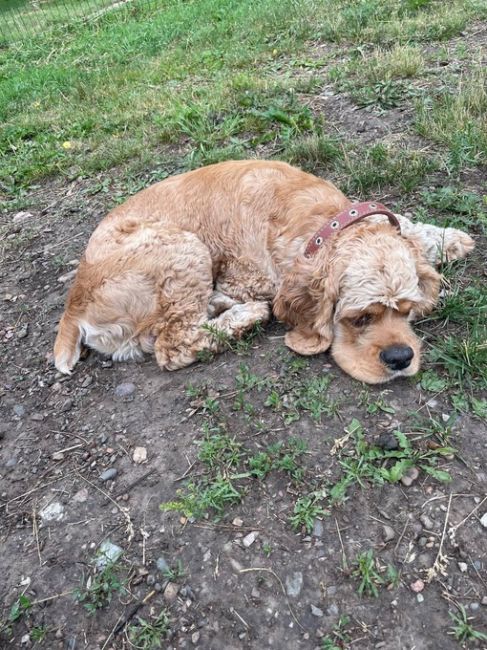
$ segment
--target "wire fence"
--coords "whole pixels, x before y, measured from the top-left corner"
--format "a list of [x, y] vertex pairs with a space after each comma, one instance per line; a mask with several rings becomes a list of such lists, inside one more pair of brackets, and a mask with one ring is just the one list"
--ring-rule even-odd
[[22, 40], [36, 35], [48, 29], [58, 26], [65, 26], [78, 21], [94, 21], [105, 15], [138, 5], [156, 4], [157, 0], [0, 0], [0, 42], [8, 43]]

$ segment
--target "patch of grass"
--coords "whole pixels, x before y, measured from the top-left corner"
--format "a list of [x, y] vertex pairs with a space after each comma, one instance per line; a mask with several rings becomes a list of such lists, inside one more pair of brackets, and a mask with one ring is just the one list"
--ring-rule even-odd
[[176, 564], [171, 567], [166, 569], [163, 573], [164, 577], [168, 579], [173, 582], [180, 580], [185, 576], [185, 572], [182, 561], [178, 560]]
[[[222, 330], [210, 322], [203, 325], [202, 329], [210, 334], [218, 346], [231, 351], [237, 354], [245, 354], [249, 352], [257, 338], [263, 334], [263, 328], [260, 322], [256, 322], [250, 330], [243, 335], [241, 339], [236, 339], [230, 336], [223, 330]], [[205, 351], [202, 352], [207, 352], [213, 357], [211, 351]]]
[[177, 491], [178, 497], [177, 499], [160, 505], [161, 510], [165, 512], [172, 511], [181, 512], [185, 517], [198, 519], [212, 511], [217, 518], [223, 516], [226, 507], [240, 502], [243, 496], [241, 491], [236, 487], [234, 482], [237, 477], [228, 477], [218, 473], [217, 475], [199, 483], [190, 482], [185, 488]]
[[81, 603], [90, 615], [94, 614], [97, 610], [108, 606], [112, 600], [114, 594], [119, 593], [124, 589], [125, 582], [120, 576], [120, 571], [117, 565], [112, 563], [107, 565], [104, 569], [89, 576], [74, 593], [76, 600]]
[[197, 442], [199, 448], [198, 459], [211, 469], [222, 466], [227, 468], [234, 467], [238, 465], [243, 455], [242, 444], [219, 430], [208, 429], [203, 440]]
[[350, 618], [344, 615], [339, 617], [338, 623], [334, 625], [331, 633], [322, 638], [321, 645], [321, 650], [342, 650], [347, 647], [351, 640], [350, 636], [346, 629], [350, 622]]
[[21, 618], [31, 609], [32, 605], [31, 601], [26, 595], [21, 595], [14, 603], [11, 607], [8, 619], [10, 623], [15, 622]]
[[268, 446], [266, 451], [255, 454], [251, 456], [247, 459], [250, 474], [260, 479], [265, 479], [268, 474], [274, 470], [280, 470], [289, 474], [293, 480], [298, 481], [302, 480], [304, 473], [304, 469], [299, 465], [298, 460], [307, 450], [307, 445], [303, 439], [291, 437], [285, 442], [282, 441]]
[[168, 632], [170, 619], [167, 610], [162, 610], [153, 620], [149, 621], [137, 616], [137, 624], [133, 624], [127, 627], [129, 640], [137, 649], [146, 650], [153, 650], [164, 647], [164, 640]]
[[37, 643], [42, 644], [48, 632], [48, 628], [44, 626], [36, 626], [31, 629], [30, 634], [30, 638]]
[[452, 626], [450, 629], [449, 634], [453, 635], [455, 639], [462, 643], [472, 640], [487, 641], [487, 634], [476, 630], [470, 622], [473, 617], [468, 617], [463, 606], [459, 605], [458, 607], [459, 613], [457, 614], [450, 612], [449, 615], [453, 622]]
[[299, 530], [303, 529], [309, 534], [313, 529], [315, 519], [330, 514], [322, 505], [325, 495], [322, 490], [298, 498], [294, 506], [293, 512], [289, 519], [292, 526], [295, 530]]
[[372, 414], [376, 414], [380, 412], [383, 412], [391, 414], [395, 414], [395, 409], [386, 402], [384, 398], [385, 394], [389, 391], [382, 391], [378, 397], [373, 401], [370, 396], [370, 391], [367, 389], [363, 389], [359, 395], [359, 401], [360, 405], [366, 409], [367, 413]]
[[[421, 200], [426, 206], [440, 212], [442, 217], [441, 221], [441, 225], [445, 227], [447, 226], [466, 229], [479, 228], [487, 233], [487, 198], [458, 186], [447, 185], [434, 190], [423, 191], [421, 194]], [[431, 222], [431, 216], [429, 213], [426, 218]]]
[[360, 596], [369, 595], [377, 598], [379, 594], [378, 588], [384, 585], [384, 577], [378, 572], [377, 562], [372, 549], [370, 549], [359, 554], [354, 562], [355, 569], [352, 572], [352, 576], [359, 580], [358, 592]]
[[444, 145], [448, 151], [446, 164], [451, 173], [457, 173], [466, 168], [478, 165], [483, 166], [487, 165], [487, 132], [485, 128], [485, 115], [487, 111], [487, 73], [484, 66], [479, 66], [467, 76], [462, 76], [458, 81], [457, 87], [451, 89], [447, 87], [433, 95], [426, 96], [418, 104], [417, 109], [416, 126], [418, 133], [429, 139]]
[[426, 391], [436, 393], [444, 391], [448, 386], [448, 381], [444, 378], [440, 377], [435, 371], [431, 370], [427, 370], [422, 372], [420, 382], [421, 388]]
[[[357, 483], [363, 488], [368, 481], [373, 484], [396, 483], [413, 467], [419, 468], [429, 475], [437, 480], [446, 482], [452, 479], [446, 470], [438, 468], [438, 462], [446, 457], [450, 457], [455, 450], [449, 446], [414, 447], [408, 436], [400, 431], [395, 431], [394, 435], [397, 441], [397, 449], [384, 449], [366, 441], [364, 431], [359, 422], [354, 419], [346, 429], [346, 436], [342, 440], [340, 458], [339, 463], [342, 469], [342, 477], [330, 488], [329, 495], [331, 503], [335, 503], [343, 501], [350, 486]], [[347, 451], [345, 446], [349, 439], [353, 441], [353, 447]]]

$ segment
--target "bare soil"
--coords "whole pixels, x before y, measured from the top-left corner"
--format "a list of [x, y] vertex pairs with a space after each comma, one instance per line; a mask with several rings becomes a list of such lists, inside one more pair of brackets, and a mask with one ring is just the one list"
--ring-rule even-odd
[[[329, 396], [340, 401], [339, 414], [316, 423], [303, 411], [299, 420], [288, 425], [264, 403], [266, 395], [253, 389], [245, 396], [255, 409], [251, 417], [233, 409], [236, 373], [244, 362], [255, 375], [279, 377], [286, 373], [288, 354], [283, 347], [283, 327], [273, 322], [244, 357], [228, 352], [210, 362], [172, 373], [162, 373], [151, 358], [139, 365], [114, 364], [92, 352], [69, 379], [58, 375], [53, 368], [51, 351], [69, 280], [62, 277], [74, 270], [88, 238], [113, 201], [111, 190], [92, 193], [92, 181], [52, 181], [32, 190], [30, 216], [14, 219], [14, 213], [2, 216], [5, 236], [0, 285], [1, 310], [0, 543], [3, 570], [0, 578], [1, 620], [8, 621], [12, 606], [23, 593], [33, 606], [0, 634], [0, 648], [37, 646], [27, 635], [35, 627], [47, 630], [42, 647], [74, 649], [130, 648], [126, 627], [168, 608], [171, 629], [162, 647], [222, 650], [268, 648], [324, 648], [341, 616], [348, 615], [347, 642], [335, 639], [337, 647], [442, 650], [462, 647], [452, 634], [450, 614], [461, 604], [477, 629], [487, 631], [487, 530], [479, 521], [487, 509], [487, 443], [485, 422], [470, 414], [457, 414], [450, 442], [458, 451], [455, 459], [444, 464], [454, 479], [445, 485], [422, 473], [411, 485], [351, 486], [348, 499], [314, 524], [313, 534], [293, 530], [288, 520], [297, 497], [297, 487], [281, 472], [272, 472], [265, 480], [241, 479], [245, 495], [240, 504], [228, 507], [219, 519], [193, 520], [159, 510], [160, 503], [172, 500], [187, 478], [200, 476], [205, 469], [196, 458], [206, 416], [200, 404], [187, 394], [188, 384], [209, 387], [233, 436], [255, 452], [296, 435], [309, 444], [304, 460], [307, 481], [334, 481], [341, 469], [332, 447], [354, 417], [364, 425], [368, 441], [395, 429], [415, 431], [414, 412], [428, 421], [443, 422], [453, 413], [447, 390], [436, 395], [424, 391], [412, 380], [369, 389], [369, 403], [383, 398], [394, 412], [368, 413], [359, 396], [364, 387], [341, 373], [326, 354], [311, 358], [301, 377], [332, 375]], [[90, 573], [98, 547], [107, 539], [124, 550], [120, 565], [128, 583], [109, 605], [90, 617], [73, 593]], [[399, 573], [398, 585], [380, 588], [378, 597], [357, 594], [358, 582], [351, 569], [358, 554], [372, 548], [381, 566], [394, 565]], [[364, 111], [347, 110], [347, 100], [332, 99], [346, 129], [367, 132], [373, 140], [390, 132], [390, 124]], [[185, 575], [169, 582], [155, 564], [162, 556], [173, 567], [180, 561]], [[446, 557], [444, 572], [428, 583], [425, 576], [441, 552]], [[145, 447], [148, 459], [140, 465], [133, 460], [134, 448]], [[59, 519], [49, 519], [45, 507], [55, 504]], [[486, 642], [470, 640], [463, 647], [486, 648]], [[117, 470], [113, 481], [99, 477], [109, 468]], [[250, 531], [257, 534], [248, 548], [242, 541]], [[412, 587], [420, 579], [425, 583], [419, 594]]]

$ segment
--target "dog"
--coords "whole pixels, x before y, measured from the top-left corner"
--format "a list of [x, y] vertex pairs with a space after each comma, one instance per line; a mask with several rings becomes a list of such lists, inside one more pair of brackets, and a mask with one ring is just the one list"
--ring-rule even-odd
[[434, 267], [443, 261], [464, 257], [474, 246], [473, 240], [460, 230], [416, 223], [377, 204], [354, 204], [332, 184], [280, 161], [227, 161], [171, 177], [140, 192], [110, 212], [95, 229], [82, 258], [60, 322], [54, 349], [55, 366], [61, 373], [70, 374], [79, 358], [82, 344], [120, 361], [141, 359], [145, 353], [153, 353], [161, 369], [176, 370], [195, 362], [203, 350], [217, 352], [226, 349], [225, 339], [240, 337], [258, 322], [266, 323], [272, 313], [290, 328], [283, 339], [289, 348], [301, 355], [314, 355], [330, 349], [337, 364], [355, 379], [372, 384], [414, 375], [420, 367], [421, 342], [411, 329], [411, 321], [429, 312], [437, 303], [441, 277]]

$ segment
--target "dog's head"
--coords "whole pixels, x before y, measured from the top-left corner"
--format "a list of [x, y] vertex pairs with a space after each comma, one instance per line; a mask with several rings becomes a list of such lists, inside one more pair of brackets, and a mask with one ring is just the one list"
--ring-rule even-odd
[[404, 238], [388, 224], [363, 223], [347, 229], [310, 259], [301, 258], [296, 261], [291, 272], [287, 274], [275, 299], [274, 310], [277, 317], [295, 328], [286, 338], [286, 344], [300, 354], [310, 354], [325, 350], [331, 345], [333, 357], [341, 368], [355, 378], [368, 383], [381, 383], [400, 376], [412, 376], [419, 370], [421, 343], [409, 324], [414, 317], [428, 312], [437, 302], [441, 276], [426, 262], [414, 241]]

